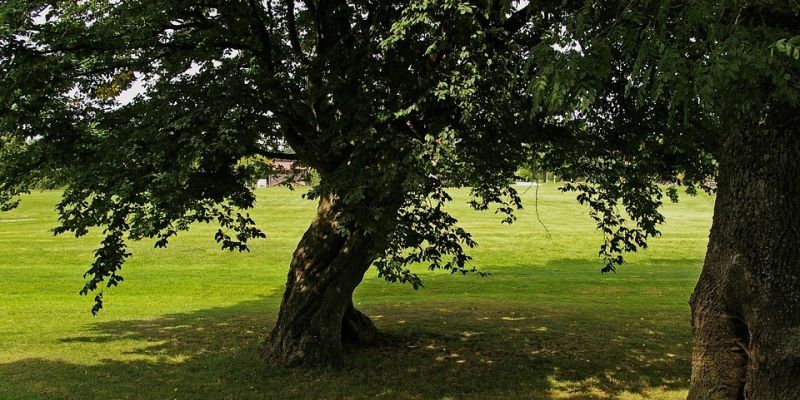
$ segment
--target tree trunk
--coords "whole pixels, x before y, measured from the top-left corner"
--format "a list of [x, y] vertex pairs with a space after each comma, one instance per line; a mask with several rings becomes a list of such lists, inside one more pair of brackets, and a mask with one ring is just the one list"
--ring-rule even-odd
[[281, 306], [276, 324], [265, 344], [263, 356], [275, 366], [309, 365], [314, 366], [335, 366], [341, 363], [343, 341], [350, 343], [363, 343], [373, 341], [379, 336], [370, 319], [353, 307], [352, 295], [374, 258], [374, 241], [359, 232], [340, 233], [339, 212], [336, 199], [331, 195], [320, 199], [316, 217], [302, 238], [294, 253]]
[[741, 126], [727, 138], [719, 155], [718, 191], [708, 249], [702, 273], [691, 299], [693, 335], [692, 375], [688, 399], [800, 399], [800, 118], [797, 111], [789, 108], [779, 114], [773, 111], [767, 118]]

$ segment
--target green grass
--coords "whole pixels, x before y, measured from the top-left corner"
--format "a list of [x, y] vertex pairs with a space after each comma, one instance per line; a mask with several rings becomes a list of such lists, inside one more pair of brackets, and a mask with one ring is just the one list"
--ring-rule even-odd
[[53, 207], [59, 195], [53, 191], [26, 196], [20, 209], [0, 216], [0, 399], [249, 399], [385, 398], [390, 399], [487, 399], [491, 398], [574, 399], [638, 398], [669, 399], [685, 398], [690, 370], [690, 334], [688, 298], [701, 268], [713, 202], [708, 196], [684, 197], [679, 204], [666, 206], [667, 225], [648, 250], [630, 256], [618, 273], [601, 275], [597, 249], [600, 238], [584, 208], [575, 203], [573, 196], [558, 193], [553, 184], [540, 187], [538, 212], [552, 235], [548, 238], [535, 213], [533, 188], [524, 194], [526, 208], [512, 227], [501, 225], [496, 214], [470, 212], [464, 204], [465, 192], [456, 192], [457, 205], [453, 209], [480, 244], [473, 252], [475, 265], [492, 274], [489, 278], [422, 271], [425, 287], [417, 292], [406, 286], [387, 284], [370, 271], [355, 295], [360, 308], [393, 338], [391, 346], [349, 350], [343, 370], [268, 369], [258, 358], [259, 345], [274, 321], [291, 253], [312, 215], [314, 204], [285, 189], [260, 189], [255, 218], [268, 235], [245, 254], [221, 252], [213, 241], [213, 226], [202, 226], [181, 235], [165, 250], [152, 249], [152, 243], [133, 244], [134, 257], [124, 266], [125, 283], [107, 293], [106, 307], [97, 318], [90, 315], [91, 297], [77, 295], [98, 238], [54, 237], [47, 231], [56, 225]]

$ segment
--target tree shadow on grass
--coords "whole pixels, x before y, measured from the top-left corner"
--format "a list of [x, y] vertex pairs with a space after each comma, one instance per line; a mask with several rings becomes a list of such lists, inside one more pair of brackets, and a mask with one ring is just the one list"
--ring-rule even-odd
[[[394, 345], [355, 357], [369, 357], [374, 361], [379, 350], [382, 362], [392, 366], [404, 382], [413, 382], [422, 398], [440, 398], [449, 395], [455, 398], [552, 398], [583, 399], [646, 398], [658, 392], [664, 398], [685, 398], [690, 372], [690, 328], [687, 320], [672, 321], [672, 324], [637, 315], [625, 316], [595, 316], [563, 310], [535, 310], [520, 308], [479, 308], [440, 309], [422, 319], [413, 312], [406, 316], [402, 310], [391, 314], [398, 325], [415, 324], [422, 327], [383, 329], [398, 333]], [[367, 367], [370, 359], [364, 359], [362, 364]], [[430, 390], [439, 386], [440, 392]]]
[[336, 370], [282, 369], [267, 368], [258, 357], [260, 346], [275, 317], [276, 299], [267, 298], [228, 307], [167, 316], [155, 319], [97, 323], [89, 336], [61, 338], [62, 344], [92, 355], [107, 349], [109, 353], [81, 364], [40, 358], [0, 364], [0, 398], [85, 399], [89, 398], [128, 399], [301, 399], [376, 398], [399, 399], [531, 398], [603, 399], [624, 396], [645, 397], [653, 391], [670, 392], [677, 399], [688, 386], [690, 354], [688, 320], [673, 320], [670, 316], [634, 315], [599, 315], [549, 304], [509, 305], [477, 299], [471, 304], [439, 302], [398, 305], [387, 303], [362, 306], [390, 340], [377, 348], [349, 349], [343, 369]]

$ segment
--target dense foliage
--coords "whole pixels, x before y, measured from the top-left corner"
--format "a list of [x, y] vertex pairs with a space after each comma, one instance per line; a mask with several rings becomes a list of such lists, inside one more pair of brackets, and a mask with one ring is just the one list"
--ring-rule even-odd
[[[507, 182], [529, 150], [519, 144], [546, 130], [546, 122], [532, 113], [524, 72], [528, 50], [555, 21], [530, 6], [513, 8], [512, 2], [448, 1], [393, 2], [275, 1], [11, 1], [0, 4], [0, 129], [3, 138], [0, 156], [0, 197], [4, 209], [13, 207], [19, 195], [38, 185], [58, 185], [66, 188], [58, 209], [61, 224], [54, 232], [81, 235], [98, 226], [105, 234], [82, 293], [121, 282], [119, 271], [128, 255], [125, 241], [152, 238], [159, 248], [195, 222], [219, 224], [216, 240], [226, 249], [244, 251], [250, 239], [264, 236], [245, 210], [254, 205], [252, 186], [260, 170], [258, 157], [295, 159], [319, 172], [321, 179], [310, 197], [335, 196], [341, 207], [340, 233], [359, 231], [378, 239], [375, 255], [379, 272], [389, 280], [421, 283], [405, 266], [416, 261], [462, 273], [472, 269], [462, 247], [475, 245], [470, 237], [444, 209], [446, 186], [473, 186], [473, 207], [487, 210], [494, 202], [509, 221], [520, 200]], [[100, 292], [94, 312], [103, 305]]]
[[[527, 158], [567, 179], [588, 183], [566, 184], [565, 190], [579, 191], [578, 200], [589, 205], [607, 241], [600, 248], [610, 270], [659, 231], [662, 182], [704, 187], [713, 172], [714, 118], [688, 91], [688, 61], [662, 42], [694, 44], [690, 54], [706, 54], [708, 40], [688, 42], [693, 30], [676, 33], [669, 29], [671, 8], [657, 1], [638, 5], [642, 10], [609, 3], [536, 2], [532, 3], [428, 0], [416, 2], [328, 2], [246, 1], [199, 3], [11, 1], [2, 5], [2, 113], [1, 198], [4, 208], [13, 207], [16, 196], [36, 185], [62, 185], [67, 188], [58, 209], [62, 220], [55, 233], [87, 234], [89, 227], [102, 227], [106, 233], [82, 293], [121, 281], [118, 272], [128, 255], [124, 240], [154, 238], [158, 247], [195, 222], [216, 222], [221, 226], [215, 237], [226, 249], [246, 251], [248, 239], [264, 236], [244, 210], [253, 206], [252, 184], [264, 170], [263, 157], [293, 158], [317, 169], [322, 178], [311, 197], [335, 194], [344, 203], [343, 231], [362, 230], [382, 239], [376, 265], [386, 280], [422, 284], [405, 266], [417, 262], [461, 272], [470, 270], [464, 247], [476, 244], [442, 207], [450, 199], [443, 187], [472, 185], [477, 210], [498, 202], [509, 223], [519, 202], [508, 182], [517, 166]], [[693, 18], [709, 18], [700, 6], [685, 10]], [[775, 45], [780, 50], [791, 49], [791, 40]], [[648, 17], [653, 12], [665, 16], [656, 23]]]
[[[647, 237], [658, 234], [657, 226], [663, 219], [658, 210], [664, 196], [677, 201], [677, 185], [685, 185], [689, 193], [714, 190], [717, 153], [731, 133], [768, 115], [770, 108], [778, 115], [781, 108], [796, 108], [800, 94], [797, 77], [797, 65], [790, 58], [800, 56], [796, 50], [798, 2], [746, 1], [725, 2], [703, 1], [680, 3], [653, 0], [636, 2], [588, 2], [574, 15], [566, 19], [552, 39], [537, 46], [533, 53], [541, 68], [532, 71], [531, 88], [536, 100], [535, 108], [568, 129], [539, 148], [540, 163], [567, 179], [585, 180], [595, 185], [569, 184], [564, 189], [580, 191], [579, 200], [594, 209], [593, 216], [608, 238], [600, 251], [607, 259], [606, 272], [623, 261], [618, 249], [634, 250], [645, 245]], [[626, 227], [626, 218], [635, 223], [635, 227]], [[659, 184], [670, 184], [665, 192]]]
[[[714, 151], [724, 139], [725, 121], [737, 121], [774, 101], [797, 102], [798, 92], [790, 62], [800, 54], [793, 24], [798, 4], [695, 2], [677, 7], [668, 2], [538, 2], [429, 0], [414, 2], [243, 1], [213, 2], [9, 1], [0, 6], [1, 117], [0, 194], [4, 210], [15, 206], [16, 196], [37, 185], [61, 185], [67, 189], [58, 208], [62, 225], [54, 231], [85, 235], [90, 227], [102, 227], [105, 235], [83, 293], [121, 281], [118, 272], [128, 255], [124, 241], [154, 238], [158, 247], [195, 222], [216, 222], [221, 226], [215, 237], [226, 249], [246, 251], [248, 239], [264, 236], [244, 210], [253, 206], [252, 183], [265, 171], [264, 160], [276, 157], [296, 159], [318, 170], [321, 178], [310, 197], [334, 194], [343, 204], [342, 232], [360, 230], [381, 239], [375, 264], [386, 280], [422, 284], [405, 266], [418, 262], [460, 273], [471, 269], [464, 247], [476, 244], [442, 207], [450, 199], [443, 187], [472, 185], [477, 210], [498, 202], [509, 223], [520, 201], [507, 182], [523, 159], [571, 180], [563, 189], [578, 192], [607, 238], [601, 248], [608, 272], [622, 262], [622, 253], [644, 246], [664, 219], [657, 210], [665, 196], [677, 199], [676, 185], [713, 190]], [[757, 23], [768, 16], [771, 25]]]

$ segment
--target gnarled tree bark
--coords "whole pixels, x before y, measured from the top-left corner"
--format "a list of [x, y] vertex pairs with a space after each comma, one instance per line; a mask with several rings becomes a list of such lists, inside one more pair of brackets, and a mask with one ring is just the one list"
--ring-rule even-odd
[[343, 343], [367, 343], [377, 339], [379, 333], [368, 317], [354, 308], [352, 301], [352, 294], [375, 257], [375, 241], [359, 232], [340, 233], [340, 210], [335, 196], [329, 195], [320, 199], [316, 217], [303, 236], [294, 253], [277, 321], [264, 347], [263, 356], [270, 363], [277, 366], [335, 366], [341, 363]]
[[719, 156], [718, 190], [708, 250], [701, 276], [691, 299], [693, 334], [692, 374], [688, 399], [800, 399], [800, 113], [788, 107], [773, 107], [765, 118], [738, 127], [729, 134]]

